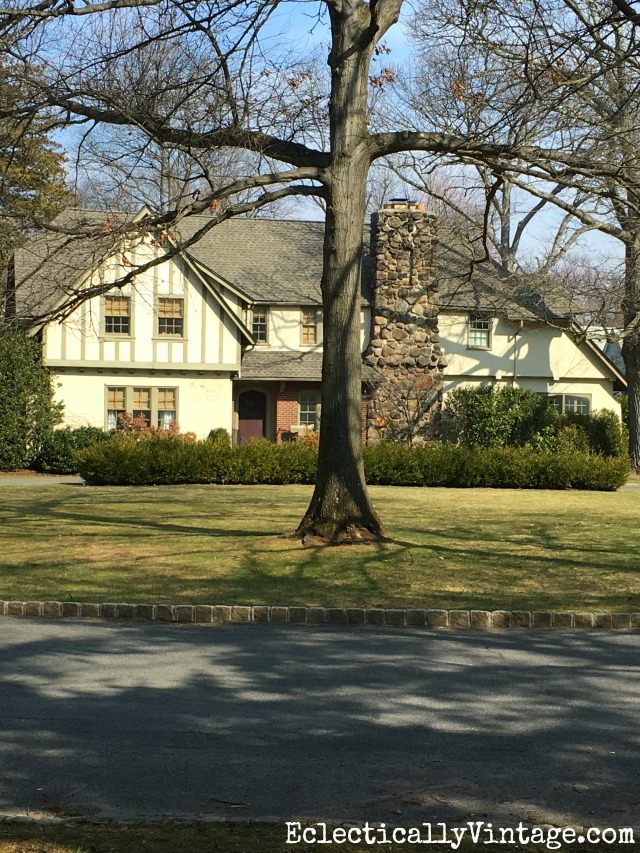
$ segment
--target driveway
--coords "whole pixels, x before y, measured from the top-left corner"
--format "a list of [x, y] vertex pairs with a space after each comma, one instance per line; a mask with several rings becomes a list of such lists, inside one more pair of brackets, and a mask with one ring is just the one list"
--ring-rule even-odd
[[24, 620], [0, 618], [0, 814], [59, 814], [118, 819], [172, 817], [291, 818], [385, 821], [408, 826], [429, 822], [489, 819], [507, 824], [523, 821], [634, 827], [640, 812], [640, 635], [620, 633], [437, 632], [267, 625], [226, 625], [222, 628]]

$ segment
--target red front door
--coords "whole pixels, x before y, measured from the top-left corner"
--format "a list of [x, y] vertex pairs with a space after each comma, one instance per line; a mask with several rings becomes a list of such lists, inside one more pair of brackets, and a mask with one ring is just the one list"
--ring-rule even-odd
[[266, 396], [263, 392], [252, 390], [239, 393], [238, 402], [239, 426], [239, 444], [245, 444], [251, 439], [259, 439], [266, 436]]

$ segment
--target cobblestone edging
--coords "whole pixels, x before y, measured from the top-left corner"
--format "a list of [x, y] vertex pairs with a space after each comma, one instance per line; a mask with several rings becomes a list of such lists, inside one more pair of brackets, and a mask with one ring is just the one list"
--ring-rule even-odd
[[486, 610], [402, 609], [368, 608], [335, 608], [295, 606], [181, 605], [109, 603], [80, 603], [49, 601], [0, 601], [0, 616], [43, 618], [89, 618], [154, 621], [163, 623], [204, 624], [218, 625], [225, 622], [242, 623], [284, 623], [317, 625], [328, 624], [439, 628], [444, 629], [509, 629], [569, 629], [640, 630], [640, 613], [573, 612]]

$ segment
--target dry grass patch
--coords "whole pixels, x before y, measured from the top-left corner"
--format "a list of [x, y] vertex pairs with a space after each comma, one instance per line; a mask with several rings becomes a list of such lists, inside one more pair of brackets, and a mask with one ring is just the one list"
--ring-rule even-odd
[[463, 608], [640, 610], [639, 525], [640, 496], [636, 490], [611, 493], [425, 489], [388, 487], [371, 488], [373, 499], [396, 542], [337, 548], [307, 548], [281, 536], [294, 530], [308, 504], [311, 489], [303, 486], [189, 486], [127, 488], [40, 484], [0, 488], [2, 551], [0, 558], [0, 598], [184, 603], [301, 604], [335, 606], [407, 606]]

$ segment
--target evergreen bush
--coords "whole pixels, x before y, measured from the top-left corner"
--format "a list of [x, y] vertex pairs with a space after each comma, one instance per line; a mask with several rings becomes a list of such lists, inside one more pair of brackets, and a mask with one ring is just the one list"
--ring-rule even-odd
[[557, 432], [558, 415], [543, 397], [532, 392], [513, 387], [488, 385], [479, 388], [465, 387], [454, 389], [447, 397], [443, 420], [444, 437], [468, 447], [522, 447], [539, 436]]
[[[227, 484], [313, 484], [317, 469], [317, 451], [304, 442], [289, 442], [278, 446], [261, 439], [236, 448], [210, 440], [196, 441], [190, 436], [158, 433], [150, 436], [117, 434], [110, 441], [96, 444], [78, 452], [78, 467], [84, 479], [92, 485], [136, 485], [204, 483]], [[435, 443], [412, 449], [394, 442], [365, 448], [365, 469], [368, 482], [373, 485], [563, 489], [571, 488], [613, 490], [625, 482], [630, 471], [627, 457], [608, 457], [578, 452], [538, 452], [531, 448], [469, 448], [457, 445]]]
[[110, 434], [99, 428], [86, 426], [74, 429], [68, 428], [52, 430], [44, 438], [37, 457], [33, 463], [33, 468], [38, 471], [57, 474], [74, 474], [78, 472], [77, 452], [95, 443], [106, 441], [110, 439]]
[[589, 448], [593, 453], [609, 456], [623, 456], [627, 454], [628, 438], [624, 424], [615, 413], [609, 410], [599, 410], [586, 415], [574, 414], [566, 414], [562, 416], [562, 423], [580, 428], [586, 435]]
[[56, 424], [61, 421], [62, 406], [53, 402], [53, 389], [52, 376], [41, 360], [41, 348], [39, 343], [21, 332], [0, 327], [0, 470], [12, 470], [29, 467], [37, 456], [45, 438]]

